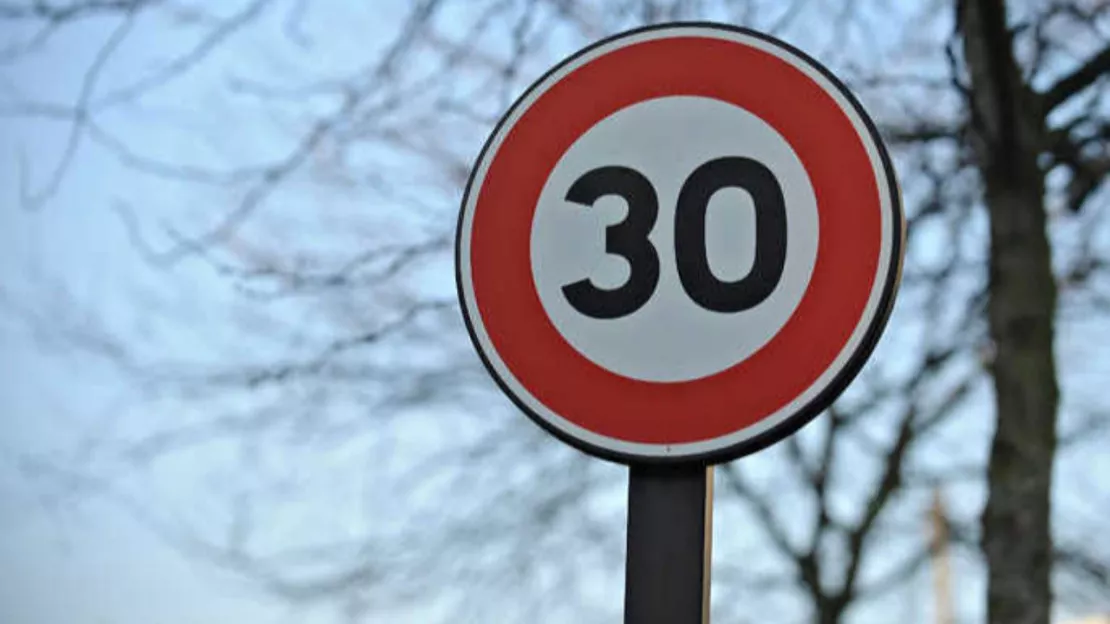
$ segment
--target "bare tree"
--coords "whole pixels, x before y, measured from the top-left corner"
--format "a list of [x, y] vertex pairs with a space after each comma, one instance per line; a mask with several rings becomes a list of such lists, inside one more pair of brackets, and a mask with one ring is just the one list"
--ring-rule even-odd
[[[990, 242], [988, 317], [993, 350], [991, 368], [997, 415], [997, 428], [992, 446], [989, 475], [990, 495], [983, 517], [983, 542], [989, 570], [988, 614], [991, 622], [1049, 623], [1051, 615], [1052, 538], [1050, 524], [1050, 503], [1056, 446], [1059, 394], [1054, 347], [1057, 289], [1046, 226], [1044, 157], [1070, 172], [1068, 210], [1080, 212], [1093, 190], [1110, 174], [1110, 155], [1103, 149], [1081, 151], [1084, 135], [1074, 136], [1067, 124], [1050, 124], [1048, 116], [1110, 73], [1110, 45], [1105, 44], [1077, 67], [1060, 76], [1042, 92], [1030, 84], [1041, 68], [1036, 63], [1057, 50], [1043, 34], [1033, 42], [1037, 55], [1024, 72], [1019, 67], [1004, 3], [966, 0], [957, 5], [957, 28], [962, 38], [969, 104], [969, 136], [990, 220]], [[1066, 12], [1056, 5], [1041, 20], [1052, 20], [1053, 13]], [[1052, 27], [1039, 20], [1032, 27], [1042, 31]], [[1069, 8], [1082, 16], [1082, 5]]]

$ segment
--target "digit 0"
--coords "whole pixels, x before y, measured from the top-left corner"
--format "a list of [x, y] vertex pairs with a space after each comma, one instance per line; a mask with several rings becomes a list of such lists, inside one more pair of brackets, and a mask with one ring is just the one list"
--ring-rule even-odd
[[[753, 308], [768, 298], [781, 280], [786, 256], [786, 218], [784, 196], [776, 178], [765, 165], [749, 158], [727, 157], [710, 161], [698, 167], [687, 179], [680, 190], [675, 213], [675, 255], [680, 281], [687, 295], [701, 307], [717, 312], [732, 313]], [[736, 281], [720, 281], [710, 270], [706, 243], [706, 218], [709, 201], [713, 194], [724, 188], [739, 188], [748, 192], [753, 199], [755, 212], [755, 256], [752, 268], [747, 275]]]

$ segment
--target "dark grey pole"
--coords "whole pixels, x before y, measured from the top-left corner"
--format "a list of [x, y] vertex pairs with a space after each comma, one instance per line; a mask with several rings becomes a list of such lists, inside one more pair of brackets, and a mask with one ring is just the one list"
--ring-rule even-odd
[[625, 624], [707, 624], [709, 620], [709, 597], [712, 503], [712, 468], [701, 465], [683, 466], [632, 465], [630, 469], [625, 596]]

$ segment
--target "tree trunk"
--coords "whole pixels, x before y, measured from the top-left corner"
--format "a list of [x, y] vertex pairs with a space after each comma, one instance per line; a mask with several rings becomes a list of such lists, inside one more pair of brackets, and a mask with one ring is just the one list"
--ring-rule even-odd
[[994, 355], [991, 371], [995, 392], [997, 423], [988, 469], [989, 497], [982, 517], [983, 543], [988, 569], [988, 621], [992, 624], [1049, 624], [1052, 599], [1051, 584], [1052, 540], [1050, 526], [1050, 493], [1055, 450], [1058, 391], [1053, 349], [1056, 292], [1043, 203], [1045, 179], [1037, 161], [1044, 135], [1044, 116], [1036, 96], [1018, 72], [1002, 0], [960, 0], [958, 14], [970, 84], [972, 145], [977, 157], [990, 223], [990, 272], [988, 317]]

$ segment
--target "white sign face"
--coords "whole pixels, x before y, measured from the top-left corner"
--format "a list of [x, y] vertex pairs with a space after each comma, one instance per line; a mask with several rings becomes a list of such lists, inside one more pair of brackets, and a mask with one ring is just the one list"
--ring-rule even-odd
[[591, 454], [622, 462], [726, 461], [763, 448], [803, 426], [841, 393], [870, 355], [891, 310], [900, 272], [905, 227], [892, 165], [873, 124], [845, 87], [815, 61], [786, 44], [749, 30], [706, 24], [679, 24], [644, 28], [610, 38], [577, 53], [539, 79], [505, 114], [475, 165], [460, 214], [457, 247], [457, 279], [462, 310], [475, 347], [498, 384], [523, 411], [554, 435]]
[[[805, 169], [788, 143], [767, 123], [738, 106], [705, 97], [675, 96], [644, 101], [614, 113], [591, 128], [562, 157], [546, 183], [536, 209], [531, 236], [533, 277], [540, 300], [559, 333], [587, 359], [614, 373], [643, 381], [666, 382], [687, 381], [720, 372], [743, 360], [767, 343], [785, 324], [802, 298], [816, 259], [818, 232], [817, 202]], [[781, 275], [767, 297], [749, 309], [721, 313], [698, 304], [685, 292], [677, 268], [677, 253], [703, 255], [712, 275], [723, 284], [735, 283], [752, 272], [759, 233], [752, 194], [740, 186], [724, 186], [710, 194], [705, 211], [704, 240], [680, 247], [675, 244], [676, 207], [683, 184], [703, 164], [731, 157], [749, 158], [767, 167], [780, 185], [786, 209], [786, 256]], [[585, 277], [601, 289], [616, 289], [628, 281], [633, 266], [625, 256], [605, 252], [607, 229], [633, 219], [628, 202], [616, 195], [601, 196], [591, 207], [567, 207], [566, 190], [586, 173], [616, 163], [640, 173], [655, 188], [658, 214], [646, 240], [658, 255], [659, 278], [649, 298], [633, 312], [616, 318], [598, 318], [584, 314], [564, 295], [563, 287]]]

